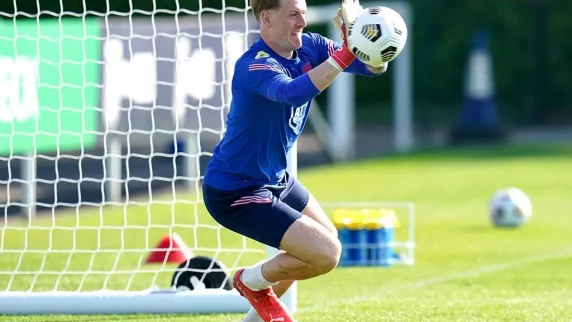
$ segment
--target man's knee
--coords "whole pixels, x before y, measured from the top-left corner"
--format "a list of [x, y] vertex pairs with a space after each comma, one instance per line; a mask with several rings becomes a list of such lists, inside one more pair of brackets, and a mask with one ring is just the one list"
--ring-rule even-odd
[[308, 265], [307, 269], [312, 270], [316, 276], [324, 274], [334, 269], [338, 264], [341, 254], [341, 244], [338, 238], [326, 228], [309, 217], [303, 216], [292, 225], [285, 235], [282, 243], [281, 248], [290, 254], [300, 259]]
[[325, 274], [333, 270], [338, 264], [340, 259], [342, 247], [340, 242], [337, 238], [333, 238], [329, 243], [327, 250], [316, 256], [314, 260], [311, 264], [314, 268], [320, 275]]

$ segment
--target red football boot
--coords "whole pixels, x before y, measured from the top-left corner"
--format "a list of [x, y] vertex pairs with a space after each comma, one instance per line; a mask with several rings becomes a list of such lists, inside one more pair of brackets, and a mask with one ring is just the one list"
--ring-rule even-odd
[[266, 322], [296, 322], [289, 311], [277, 297], [271, 287], [259, 291], [255, 291], [247, 287], [240, 278], [244, 269], [241, 269], [235, 273], [233, 280], [233, 286], [241, 295], [247, 299], [262, 319]]

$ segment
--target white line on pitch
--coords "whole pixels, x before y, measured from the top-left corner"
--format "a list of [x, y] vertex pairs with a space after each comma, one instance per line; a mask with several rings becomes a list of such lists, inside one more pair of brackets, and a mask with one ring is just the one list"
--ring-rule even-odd
[[416, 281], [382, 288], [378, 288], [373, 292], [359, 296], [337, 300], [329, 301], [325, 303], [303, 307], [298, 310], [300, 312], [310, 312], [323, 311], [342, 304], [353, 304], [365, 302], [375, 302], [375, 298], [387, 294], [392, 294], [400, 290], [414, 288], [416, 289], [428, 286], [466, 278], [475, 277], [496, 272], [519, 268], [528, 265], [572, 256], [572, 249], [566, 249], [558, 252], [528, 257], [522, 259], [517, 261], [502, 263], [503, 264], [486, 265], [470, 270]]

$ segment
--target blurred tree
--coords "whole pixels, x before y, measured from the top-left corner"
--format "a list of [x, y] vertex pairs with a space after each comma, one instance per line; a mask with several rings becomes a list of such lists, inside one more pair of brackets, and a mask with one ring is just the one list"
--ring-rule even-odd
[[547, 73], [547, 50], [549, 40], [547, 36], [546, 1], [544, 0], [532, 0], [531, 12], [532, 18], [533, 32], [531, 33], [532, 41], [531, 51], [533, 55], [533, 75], [532, 79], [533, 95], [533, 109], [534, 107], [536, 117], [533, 123], [541, 123], [546, 120], [547, 114], [546, 110], [542, 108], [545, 104], [546, 95], [546, 87], [548, 82]]
[[560, 0], [546, 1], [546, 22], [547, 26], [546, 35], [546, 39], [540, 39], [539, 47], [543, 48], [547, 54], [546, 69], [547, 73], [545, 90], [543, 98], [546, 103], [539, 107], [539, 109], [550, 110], [552, 115], [551, 121], [565, 122], [569, 123], [572, 119], [572, 92], [570, 89], [572, 86], [572, 52], [572, 1]]

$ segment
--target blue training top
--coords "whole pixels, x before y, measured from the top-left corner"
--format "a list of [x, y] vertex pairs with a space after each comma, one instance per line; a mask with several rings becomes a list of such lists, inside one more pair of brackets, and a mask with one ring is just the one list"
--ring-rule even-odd
[[[260, 38], [236, 62], [232, 86], [232, 99], [226, 125], [227, 129], [223, 138], [215, 148], [206, 170], [204, 183], [218, 190], [230, 191], [248, 187], [279, 183], [285, 174], [287, 163], [287, 154], [305, 126], [312, 99], [320, 93], [306, 73], [326, 60], [340, 45], [318, 34], [305, 32], [302, 36], [302, 47], [295, 52], [295, 58], [289, 59], [279, 56]], [[366, 76], [376, 76], [365, 65], [356, 59], [345, 71]]]

